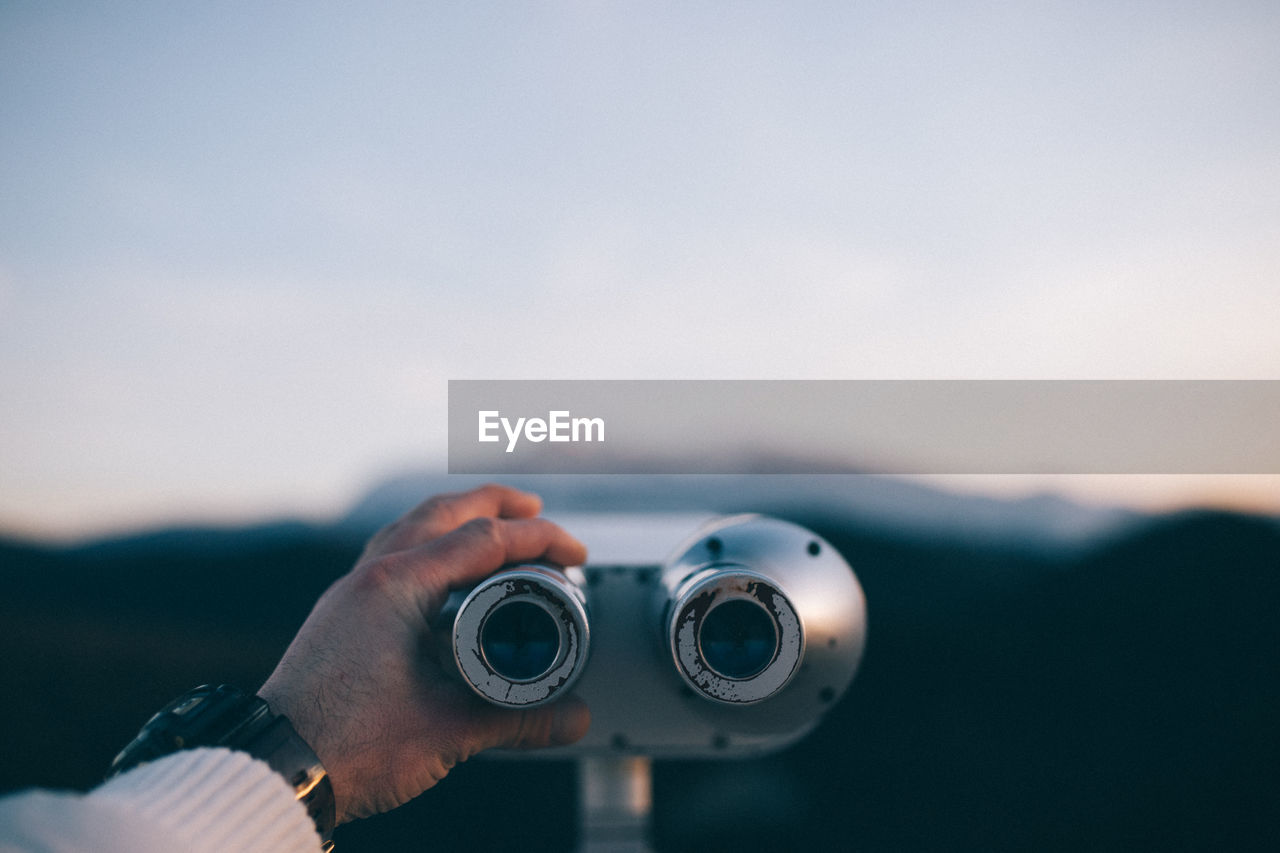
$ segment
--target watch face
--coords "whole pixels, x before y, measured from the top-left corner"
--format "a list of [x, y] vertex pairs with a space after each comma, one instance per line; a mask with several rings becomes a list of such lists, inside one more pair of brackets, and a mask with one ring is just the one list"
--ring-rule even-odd
[[127, 745], [113, 761], [108, 775], [114, 775], [146, 761], [151, 761], [181, 749], [208, 746], [236, 746], [239, 738], [249, 738], [271, 721], [266, 702], [229, 685], [217, 686], [203, 685], [184, 694], [171, 702], [149, 720], [131, 743]]

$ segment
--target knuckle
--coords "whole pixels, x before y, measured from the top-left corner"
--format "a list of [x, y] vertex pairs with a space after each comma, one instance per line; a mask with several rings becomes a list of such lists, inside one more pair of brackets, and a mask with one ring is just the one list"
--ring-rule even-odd
[[443, 512], [449, 511], [450, 504], [454, 500], [455, 496], [450, 494], [443, 494], [434, 496], [425, 501], [422, 506], [425, 515], [434, 515]]
[[487, 539], [496, 539], [500, 537], [501, 525], [497, 519], [486, 516], [473, 519], [464, 524], [461, 529], [465, 530], [468, 534]]
[[504, 559], [509, 544], [505, 523], [492, 517], [480, 517], [469, 521], [460, 528], [464, 536], [473, 542], [485, 553], [491, 555], [492, 559], [500, 561]]
[[396, 557], [382, 557], [362, 563], [353, 574], [353, 579], [358, 589], [368, 592], [383, 593], [398, 587], [401, 583], [401, 572]]
[[532, 730], [533, 716], [528, 710], [521, 710], [519, 719], [514, 739], [515, 745], [526, 745], [530, 742]]
[[370, 537], [368, 544], [371, 547], [380, 546], [395, 539], [395, 538], [403, 528], [403, 519], [398, 519], [383, 526]]
[[419, 516], [422, 522], [436, 528], [451, 529], [457, 525], [458, 518], [457, 501], [459, 496], [452, 494], [436, 495], [422, 504]]

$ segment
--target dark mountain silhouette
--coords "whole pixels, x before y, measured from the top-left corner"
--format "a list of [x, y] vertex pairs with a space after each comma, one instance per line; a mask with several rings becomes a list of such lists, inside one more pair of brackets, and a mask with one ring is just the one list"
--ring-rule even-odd
[[[747, 763], [672, 762], [655, 768], [655, 843], [659, 850], [859, 849], [864, 850], [1275, 850], [1280, 822], [1280, 530], [1275, 520], [1204, 511], [1100, 526], [1091, 540], [1028, 533], [1005, 537], [961, 535], [964, 502], [948, 503], [951, 525], [895, 524], [823, 498], [820, 478], [804, 501], [785, 495], [767, 509], [813, 527], [842, 551], [858, 572], [869, 600], [870, 634], [864, 666], [852, 688], [812, 736], [784, 753]], [[332, 526], [274, 524], [247, 530], [163, 531], [68, 548], [0, 542], [0, 647], [5, 677], [0, 680], [0, 791], [22, 786], [87, 787], [97, 782], [114, 753], [161, 703], [199, 682], [230, 681], [254, 687], [263, 680], [321, 590], [350, 566], [368, 529], [386, 512]], [[563, 764], [474, 761], [457, 769], [441, 786], [399, 811], [344, 827], [337, 840], [344, 851], [434, 849], [568, 850], [575, 844], [574, 769]]]
[[[998, 498], [946, 492], [904, 479], [865, 474], [797, 475], [688, 475], [515, 475], [502, 478], [505, 483], [540, 493], [549, 511], [609, 510], [614, 511], [689, 510], [726, 512], [767, 512], [782, 516], [837, 514], [866, 526], [924, 537], [944, 536], [948, 539], [998, 544], [1032, 540], [1036, 547], [1071, 547], [1124, 529], [1142, 518], [1138, 513], [1113, 507], [1083, 505], [1046, 492], [1018, 498]], [[414, 472], [387, 479], [370, 490], [339, 523], [342, 527], [359, 533], [375, 528], [413, 506], [425, 495], [468, 488], [486, 481], [483, 477]]]

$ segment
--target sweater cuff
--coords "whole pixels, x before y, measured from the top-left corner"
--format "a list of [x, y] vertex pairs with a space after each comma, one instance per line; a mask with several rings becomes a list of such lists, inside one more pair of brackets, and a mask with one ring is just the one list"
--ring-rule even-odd
[[89, 794], [90, 798], [118, 803], [141, 817], [164, 827], [178, 837], [187, 837], [192, 850], [270, 851], [274, 853], [316, 853], [321, 850], [320, 839], [306, 809], [287, 782], [264, 762], [242, 752], [218, 747], [183, 750], [137, 767], [111, 779]]

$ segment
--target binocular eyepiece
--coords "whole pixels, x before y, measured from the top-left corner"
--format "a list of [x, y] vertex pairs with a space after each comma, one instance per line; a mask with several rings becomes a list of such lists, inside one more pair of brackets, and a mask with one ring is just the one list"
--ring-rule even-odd
[[860, 660], [865, 634], [865, 601], [855, 575], [835, 549], [801, 526], [762, 516], [711, 517], [579, 516], [561, 522], [584, 541], [593, 559], [579, 568], [520, 564], [499, 571], [464, 595], [456, 593], [437, 628], [450, 627], [453, 656], [462, 679], [484, 700], [503, 707], [524, 708], [551, 702], [573, 689], [592, 707], [593, 728], [579, 749], [689, 755], [708, 748], [723, 756], [726, 742], [747, 752], [777, 746], [806, 731], [848, 686]]
[[731, 704], [749, 704], [769, 698], [789, 682], [800, 662], [804, 644], [800, 621], [794, 607], [774, 581], [742, 565], [718, 565], [694, 574], [678, 587], [667, 621], [667, 636], [678, 673], [689, 687], [708, 699]]
[[574, 685], [587, 663], [590, 636], [583, 590], [563, 571], [548, 566], [522, 565], [499, 572], [474, 588], [459, 605], [453, 626], [452, 644], [456, 661], [464, 680], [482, 697], [495, 704], [510, 707], [529, 707], [549, 702]]

